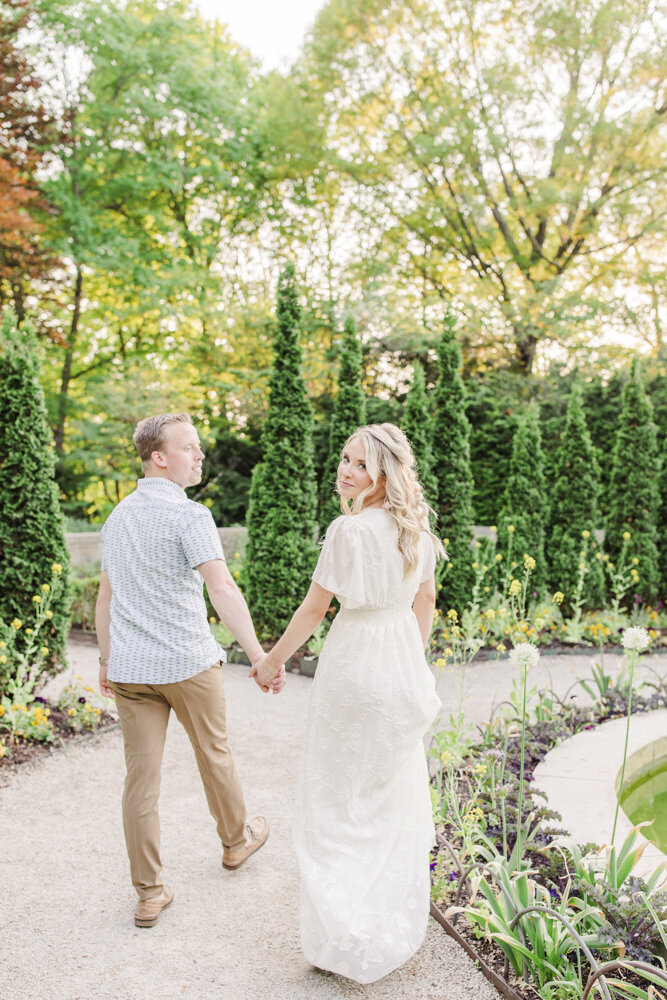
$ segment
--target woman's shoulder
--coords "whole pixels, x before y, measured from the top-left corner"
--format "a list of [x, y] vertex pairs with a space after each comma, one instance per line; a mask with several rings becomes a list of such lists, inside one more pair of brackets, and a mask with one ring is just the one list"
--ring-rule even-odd
[[392, 519], [380, 508], [366, 508], [357, 514], [342, 514], [330, 523], [326, 533], [326, 540], [330, 541], [334, 539], [353, 539], [376, 534], [390, 526]]

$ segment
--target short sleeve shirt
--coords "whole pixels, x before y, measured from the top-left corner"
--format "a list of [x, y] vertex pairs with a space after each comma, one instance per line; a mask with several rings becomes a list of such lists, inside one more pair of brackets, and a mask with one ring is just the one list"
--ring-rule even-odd
[[160, 476], [138, 480], [137, 488], [114, 509], [102, 529], [102, 569], [108, 573], [112, 592], [111, 609], [111, 640], [108, 670], [108, 679], [121, 683], [164, 684], [182, 681], [225, 659], [225, 653], [211, 634], [203, 591], [203, 580], [195, 567], [207, 561], [225, 558], [218, 532], [209, 509], [189, 499], [178, 484]]

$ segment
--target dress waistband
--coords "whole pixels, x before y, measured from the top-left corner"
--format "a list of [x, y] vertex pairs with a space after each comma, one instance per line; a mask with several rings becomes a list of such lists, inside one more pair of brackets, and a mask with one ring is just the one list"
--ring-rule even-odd
[[339, 613], [338, 617], [350, 624], [356, 623], [373, 624], [375, 625], [395, 623], [403, 620], [409, 617], [412, 613], [412, 609], [403, 607], [395, 607], [376, 609], [363, 607], [354, 609], [342, 607]]

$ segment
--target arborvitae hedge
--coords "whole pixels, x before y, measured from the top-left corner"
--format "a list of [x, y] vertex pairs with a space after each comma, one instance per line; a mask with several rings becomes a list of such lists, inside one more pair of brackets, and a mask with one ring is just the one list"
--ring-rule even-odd
[[413, 367], [413, 377], [412, 384], [406, 398], [401, 422], [401, 426], [409, 441], [416, 459], [418, 475], [423, 487], [425, 496], [429, 504], [435, 509], [437, 493], [437, 481], [432, 470], [433, 461], [432, 448], [433, 429], [425, 383], [424, 370], [420, 362], [416, 362]]
[[520, 578], [524, 571], [523, 557], [528, 555], [535, 559], [536, 565], [531, 576], [532, 587], [539, 592], [544, 588], [546, 581], [545, 544], [545, 531], [548, 515], [547, 493], [539, 421], [539, 407], [533, 402], [520, 419], [514, 437], [509, 473], [498, 523], [498, 550], [503, 556], [507, 574]]
[[659, 489], [660, 501], [658, 517], [658, 539], [660, 579], [659, 595], [663, 602], [667, 602], [667, 435], [664, 436], [661, 457], [661, 472], [659, 480]]
[[288, 264], [280, 277], [277, 305], [277, 326], [274, 344], [274, 364], [270, 381], [270, 401], [262, 437], [263, 460], [253, 471], [247, 520], [248, 540], [244, 578], [246, 594], [258, 632], [265, 637], [279, 636], [307, 591], [316, 559], [316, 487], [313, 462], [312, 429], [312, 414], [301, 369], [301, 353], [299, 345], [300, 315], [293, 265]]
[[609, 513], [606, 524], [605, 549], [613, 561], [617, 559], [623, 543], [623, 532], [630, 532], [629, 552], [638, 558], [639, 581], [635, 584], [634, 591], [650, 602], [657, 598], [659, 590], [658, 547], [658, 531], [657, 527], [659, 503], [658, 480], [660, 469], [656, 429], [653, 419], [651, 404], [644, 389], [637, 363], [633, 362], [631, 375], [623, 390], [621, 414], [613, 452], [613, 461], [609, 492]]
[[598, 548], [594, 532], [600, 526], [597, 502], [600, 490], [596, 459], [586, 421], [581, 388], [575, 384], [569, 399], [566, 421], [560, 444], [556, 451], [554, 480], [551, 489], [551, 506], [547, 550], [547, 560], [549, 567], [549, 582], [553, 591], [562, 591], [569, 605], [577, 588], [582, 560], [581, 551], [586, 553], [585, 560], [589, 567], [584, 581], [583, 596], [588, 606], [601, 607], [604, 597], [604, 583]]
[[446, 540], [450, 563], [441, 563], [441, 587], [438, 604], [443, 608], [455, 608], [460, 614], [471, 598], [473, 579], [473, 516], [472, 505], [473, 483], [470, 466], [470, 426], [465, 413], [465, 393], [461, 375], [461, 353], [456, 339], [453, 320], [448, 317], [438, 348], [439, 362], [439, 379], [434, 391], [433, 468], [438, 487], [437, 508], [439, 534]]
[[[69, 628], [70, 592], [68, 584], [69, 558], [54, 471], [53, 439], [47, 420], [44, 397], [39, 381], [38, 346], [31, 330], [26, 326], [18, 330], [14, 313], [6, 312], [0, 327], [0, 619], [7, 627], [15, 618], [23, 624], [16, 634], [16, 648], [21, 651], [27, 642], [25, 628], [34, 628], [41, 604], [33, 602], [33, 597], [40, 597], [43, 605], [47, 599], [42, 585], [51, 587], [48, 598], [52, 619], [43, 623], [38, 634], [50, 651], [46, 658], [48, 672], [56, 673], [59, 668], [54, 662], [64, 649]], [[13, 664], [7, 663], [2, 673], [6, 677]], [[62, 568], [61, 574], [54, 574], [54, 562]]]
[[333, 519], [340, 515], [341, 509], [339, 496], [335, 491], [336, 479], [341, 450], [345, 442], [354, 431], [365, 423], [365, 400], [361, 382], [362, 378], [362, 355], [361, 346], [358, 340], [354, 320], [350, 317], [345, 319], [338, 379], [338, 392], [335, 398], [329, 433], [329, 454], [321, 492], [322, 500], [320, 520], [320, 528], [325, 529]]

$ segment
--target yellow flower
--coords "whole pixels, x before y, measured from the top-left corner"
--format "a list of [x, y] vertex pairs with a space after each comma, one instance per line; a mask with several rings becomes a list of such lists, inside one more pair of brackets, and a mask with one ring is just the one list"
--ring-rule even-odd
[[26, 635], [32, 635], [34, 631], [32, 628], [26, 628], [24, 631]]
[[22, 626], [22, 621], [17, 618], [15, 618], [11, 623], [11, 627], [12, 627], [17, 630], [19, 630]]
[[458, 622], [458, 615], [456, 609], [449, 609], [447, 613], [447, 618], [452, 622]]
[[564, 596], [563, 592], [557, 591], [553, 596], [553, 601], [558, 605], [562, 604], [563, 600], [564, 600]]
[[41, 588], [44, 593], [49, 593], [51, 589], [49, 583], [45, 583], [41, 585]]
[[453, 759], [453, 755], [449, 751], [445, 751], [441, 756], [441, 762], [447, 766]]
[[631, 533], [629, 531], [625, 531], [622, 536], [624, 540], [628, 541], [631, 537]]
[[489, 608], [485, 613], [486, 617], [490, 620], [494, 620], [496, 615], [496, 613], [494, 609], [493, 608]]
[[633, 557], [632, 562], [633, 565], [636, 566], [639, 564], [639, 560], [637, 557]]
[[539, 629], [543, 628], [544, 624], [544, 622], [542, 618], [536, 618], [535, 621], [535, 625], [537, 629]]
[[487, 772], [487, 767], [484, 763], [480, 763], [475, 767], [474, 772], [474, 776], [484, 776]]
[[442, 667], [446, 665], [446, 661], [444, 658], [440, 657], [435, 662], [435, 666], [440, 667]]
[[43, 655], [47, 655], [49, 652], [49, 648], [46, 646], [41, 646], [39, 652]]
[[535, 559], [531, 556], [527, 554], [524, 554], [524, 566], [526, 570], [532, 571], [535, 569], [536, 563]]
[[448, 538], [444, 538], [446, 539], [443, 539], [443, 546], [446, 548], [449, 544], [450, 540]]
[[62, 574], [62, 564], [55, 562], [52, 565], [52, 570], [55, 575], [59, 575]]
[[50, 610], [46, 610], [44, 613], [45, 617], [49, 619], [52, 619], [53, 615], [53, 612]]
[[495, 525], [491, 525], [490, 528], [490, 530], [495, 531], [497, 531], [497, 526]]
[[596, 551], [596, 559], [601, 560], [602, 558], [602, 553], [598, 551], [597, 553]]
[[216, 617], [214, 616], [210, 616], [209, 618], [209, 622], [212, 623], [216, 623], [217, 621]]
[[32, 599], [33, 603], [38, 604], [42, 603], [42, 597], [38, 595], [34, 595]]
[[649, 634], [654, 640], [657, 636], [657, 632], [653, 629], [649, 629]]
[[515, 526], [510, 524], [510, 525], [507, 526], [507, 529], [508, 533], [514, 533], [515, 531]]
[[639, 575], [637, 570], [636, 569], [632, 569], [631, 572], [632, 581], [637, 582], [639, 581]]
[[452, 649], [448, 647], [443, 652], [443, 654], [446, 658], [454, 655]]
[[520, 593], [522, 588], [521, 583], [518, 579], [512, 579], [510, 584], [509, 593], [510, 596], [516, 596]]
[[72, 717], [76, 716], [77, 712], [75, 708], [70, 708], [68, 711], [68, 716]]
[[473, 562], [472, 564], [472, 568], [476, 570], [477, 569], [479, 568], [479, 564], [477, 562]]
[[582, 533], [582, 538], [586, 539], [590, 538], [590, 531], [588, 530], [583, 530]]
[[503, 558], [503, 555], [499, 553], [495, 556], [496, 563], [497, 562], [501, 562]]
[[499, 643], [496, 647], [496, 649], [498, 653], [503, 654], [506, 652], [506, 647], [503, 643]]
[[2, 717], [5, 713], [5, 711], [4, 706], [0, 705], [0, 717]]
[[6, 664], [7, 662], [7, 656], [3, 654], [1, 655], [0, 656], [0, 664]]
[[0, 744], [0, 759], [8, 754], [8, 750], [7, 749], [4, 745]]

